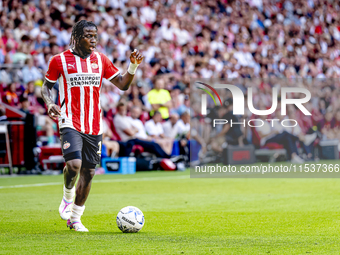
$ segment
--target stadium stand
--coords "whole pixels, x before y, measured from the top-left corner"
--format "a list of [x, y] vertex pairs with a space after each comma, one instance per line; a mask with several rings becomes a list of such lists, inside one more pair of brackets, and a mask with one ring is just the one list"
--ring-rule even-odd
[[[53, 1], [23, 0], [25, 1], [3, 1], [0, 5], [0, 97], [3, 103], [22, 110], [21, 98], [27, 96], [28, 83], [33, 82], [35, 91], [30, 94], [28, 112], [36, 116], [46, 114], [46, 109], [40, 95], [42, 81], [51, 57], [69, 48], [69, 41], [73, 24], [80, 19], [92, 20], [98, 27], [98, 41], [97, 50], [107, 55], [121, 72], [127, 69], [129, 52], [137, 47], [146, 58], [138, 70], [131, 89], [123, 93], [105, 80], [103, 86], [102, 104], [105, 120], [115, 135], [114, 139], [119, 140], [113, 125], [113, 119], [118, 101], [124, 98], [128, 101], [128, 109], [138, 105], [143, 111], [141, 119], [144, 124], [150, 117], [151, 105], [148, 99], [148, 92], [154, 89], [155, 81], [162, 80], [165, 84], [164, 88], [173, 96], [170, 101], [169, 113], [183, 114], [183, 109], [190, 110], [192, 117], [199, 117], [199, 113], [186, 105], [190, 91], [190, 79], [232, 79], [244, 90], [249, 86], [254, 87], [254, 108], [258, 107], [259, 102], [265, 102], [267, 108], [271, 106], [271, 91], [274, 86], [290, 85], [304, 86], [311, 91], [312, 97], [308, 106], [313, 114], [311, 118], [303, 121], [300, 125], [306, 134], [311, 129], [320, 133], [320, 139], [340, 139], [340, 133], [335, 115], [340, 106], [340, 20], [338, 16], [340, 1], [299, 0], [295, 1], [283, 0], [208, 1], [162, 0], [138, 0], [124, 1], [107, 0], [89, 1], [67, 0]], [[256, 142], [256, 134], [250, 130], [244, 129], [243, 134], [248, 143]], [[57, 137], [53, 134], [54, 138], [42, 139], [50, 145], [58, 143]], [[54, 99], [58, 102], [58, 83], [54, 91]], [[45, 132], [43, 127], [38, 127], [38, 134], [43, 136]], [[56, 124], [51, 124], [55, 132], [58, 132]], [[327, 111], [329, 120], [324, 118]]]

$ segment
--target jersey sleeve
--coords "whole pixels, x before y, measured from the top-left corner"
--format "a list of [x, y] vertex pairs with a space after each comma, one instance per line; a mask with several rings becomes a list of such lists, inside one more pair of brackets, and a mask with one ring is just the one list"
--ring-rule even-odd
[[55, 56], [50, 60], [49, 64], [48, 69], [45, 75], [45, 79], [50, 82], [52, 83], [56, 83], [61, 73], [60, 72], [59, 67], [57, 61], [57, 57]]
[[103, 77], [107, 79], [108, 80], [110, 80], [117, 76], [120, 73], [118, 69], [114, 65], [108, 58], [108, 57], [103, 54], [101, 54], [102, 61], [103, 65]]

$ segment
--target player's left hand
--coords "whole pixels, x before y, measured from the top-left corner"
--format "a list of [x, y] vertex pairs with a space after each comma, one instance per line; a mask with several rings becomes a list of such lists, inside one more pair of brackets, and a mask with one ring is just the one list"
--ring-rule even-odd
[[144, 59], [144, 55], [143, 57], [142, 54], [136, 49], [131, 53], [130, 58], [130, 60], [132, 64], [137, 64], [139, 65], [142, 61]]

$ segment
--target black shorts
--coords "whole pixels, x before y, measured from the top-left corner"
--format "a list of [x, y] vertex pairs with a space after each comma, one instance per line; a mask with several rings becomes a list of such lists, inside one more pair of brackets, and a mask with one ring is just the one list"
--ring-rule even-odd
[[75, 159], [82, 159], [82, 167], [91, 168], [95, 168], [96, 165], [100, 163], [101, 155], [102, 139], [102, 135], [96, 135], [84, 134], [74, 129], [70, 128], [60, 128], [60, 134], [61, 144], [63, 155], [65, 162]]

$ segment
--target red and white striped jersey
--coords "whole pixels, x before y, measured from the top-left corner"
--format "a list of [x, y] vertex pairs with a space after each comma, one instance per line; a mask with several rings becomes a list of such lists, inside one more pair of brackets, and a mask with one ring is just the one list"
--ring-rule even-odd
[[95, 135], [102, 134], [102, 121], [100, 99], [101, 84], [103, 78], [110, 80], [118, 75], [119, 71], [107, 57], [103, 54], [98, 52], [93, 52], [88, 58], [83, 59], [73, 53], [72, 48], [52, 57], [45, 78], [48, 82], [55, 83], [59, 78], [59, 106], [61, 106], [61, 117], [59, 117], [59, 128], [63, 128], [67, 127], [75, 129], [82, 133]]

